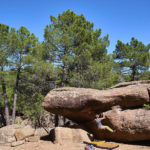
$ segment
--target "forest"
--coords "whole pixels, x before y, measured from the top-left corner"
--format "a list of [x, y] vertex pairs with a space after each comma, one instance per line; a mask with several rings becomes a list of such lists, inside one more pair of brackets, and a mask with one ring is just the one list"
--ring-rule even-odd
[[90, 88], [104, 90], [120, 82], [140, 80], [150, 80], [150, 44], [146, 45], [134, 37], [130, 38], [128, 43], [124, 43], [118, 39], [116, 46], [112, 54], [108, 54], [108, 48], [111, 41], [109, 41], [109, 35], [101, 36], [102, 29], [94, 29], [94, 24], [86, 19], [83, 14], [77, 15], [74, 11], [68, 10], [57, 16], [50, 16], [50, 24], [45, 26], [43, 33], [44, 39], [42, 42], [32, 33], [27, 28], [23, 26], [17, 29], [4, 24], [0, 24], [0, 127], [15, 123], [15, 118], [20, 115], [35, 119], [39, 118], [43, 115], [44, 111], [41, 104], [46, 94], [52, 89], [62, 87], [71, 87]]

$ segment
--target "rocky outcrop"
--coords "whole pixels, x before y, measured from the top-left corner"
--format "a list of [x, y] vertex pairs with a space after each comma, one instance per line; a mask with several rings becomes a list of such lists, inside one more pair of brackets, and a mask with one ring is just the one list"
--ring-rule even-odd
[[139, 107], [143, 106], [143, 104], [149, 103], [149, 96], [148, 89], [150, 88], [150, 84], [138, 84], [136, 85], [130, 85], [125, 87], [109, 89], [107, 90], [83, 89], [85, 88], [63, 88], [55, 89], [49, 92], [46, 96], [42, 104], [45, 109], [50, 112], [57, 114], [62, 115], [70, 119], [72, 119], [76, 121], [84, 121], [94, 119], [95, 113], [98, 113], [103, 112], [109, 110], [112, 106], [119, 105], [124, 109], [129, 108]]
[[83, 143], [83, 141], [87, 141], [90, 142], [89, 135], [88, 137], [88, 132], [85, 131], [81, 129], [66, 128], [62, 127], [58, 127], [54, 128], [52, 131], [51, 129], [51, 134], [53, 142], [56, 143], [63, 144], [78, 143]]
[[[64, 116], [78, 123], [83, 125], [88, 131], [93, 133], [97, 138], [102, 139], [109, 139], [119, 141], [131, 141], [150, 140], [150, 136], [145, 134], [150, 132], [149, 121], [145, 122], [145, 125], [143, 125], [144, 120], [148, 120], [150, 116], [150, 110], [138, 109], [143, 107], [143, 104], [150, 104], [150, 81], [135, 81], [133, 82], [129, 82], [121, 83], [109, 89], [105, 90], [86, 89], [82, 88], [63, 88], [55, 89], [49, 92], [46, 96], [42, 104], [45, 109], [50, 112]], [[111, 127], [117, 131], [114, 133], [110, 133], [106, 131], [101, 130], [97, 130], [97, 127], [95, 121], [93, 121], [96, 113], [101, 113], [105, 111], [106, 118], [103, 123]], [[122, 107], [122, 111], [120, 111], [116, 106]], [[119, 113], [114, 114], [116, 111]], [[147, 114], [144, 116], [141, 114]], [[128, 124], [130, 121], [130, 127]], [[139, 124], [136, 122], [140, 122]]]

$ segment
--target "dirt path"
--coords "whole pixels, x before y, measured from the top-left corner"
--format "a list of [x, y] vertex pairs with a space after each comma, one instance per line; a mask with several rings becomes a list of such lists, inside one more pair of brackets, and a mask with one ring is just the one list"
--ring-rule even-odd
[[[22, 145], [15, 147], [5, 146], [1, 146], [0, 144], [0, 150], [84, 150], [84, 146], [86, 145], [82, 144], [62, 144], [64, 145], [56, 144], [51, 143], [53, 142], [41, 140], [38, 142], [34, 142], [26, 143]], [[150, 150], [150, 145], [148, 146], [138, 145], [134, 145], [124, 144], [116, 143], [120, 145], [119, 146], [116, 150]], [[96, 148], [95, 150], [101, 150], [97, 148]]]

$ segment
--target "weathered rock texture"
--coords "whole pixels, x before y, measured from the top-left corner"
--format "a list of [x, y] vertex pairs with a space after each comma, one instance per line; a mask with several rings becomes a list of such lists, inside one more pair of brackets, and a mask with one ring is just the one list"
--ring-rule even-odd
[[106, 119], [103, 122], [104, 125], [107, 125], [116, 131], [113, 133], [110, 132], [106, 130], [100, 129], [102, 130], [98, 130], [96, 125], [95, 124], [89, 123], [85, 123], [89, 131], [93, 132], [96, 138], [101, 139], [106, 139], [111, 140], [128, 142], [146, 140], [150, 140], [150, 110], [140, 109], [129, 110], [129, 109], [121, 111], [118, 111], [118, 109], [113, 109], [115, 110], [110, 110], [105, 112], [104, 115], [106, 115]]
[[9, 143], [17, 141], [16, 140], [16, 139], [14, 135], [16, 130], [22, 127], [23, 126], [19, 125], [13, 124], [15, 125], [4, 126], [6, 127], [0, 128], [0, 143]]
[[40, 140], [40, 136], [32, 136], [27, 138], [24, 140], [27, 142], [38, 142]]
[[38, 129], [37, 128], [35, 133], [35, 129], [33, 129], [30, 125], [26, 125], [28, 126], [13, 124], [15, 125], [11, 125], [0, 128], [0, 144], [9, 145], [11, 145], [13, 147], [23, 144], [24, 144], [25, 140], [27, 141], [25, 142], [37, 142], [40, 138], [40, 136], [47, 135], [49, 134], [47, 133], [46, 135], [44, 131], [43, 133], [43, 129], [42, 132], [38, 132], [42, 130]]
[[77, 143], [83, 143], [83, 141], [87, 141], [90, 142], [89, 135], [88, 137], [88, 132], [84, 131], [86, 130], [78, 129], [74, 129], [61, 127], [57, 127], [55, 128], [51, 131], [51, 133], [52, 139], [54, 143], [64, 144]]
[[44, 136], [48, 135], [50, 131], [52, 128], [46, 128], [46, 130], [43, 128], [37, 128], [35, 131], [34, 135], [37, 136]]
[[[143, 107], [143, 104], [150, 104], [150, 81], [135, 81], [133, 82], [129, 82], [121, 83], [109, 89], [105, 90], [86, 89], [82, 88], [63, 88], [55, 89], [49, 92], [46, 96], [42, 104], [45, 109], [50, 112], [57, 114], [62, 115], [78, 123], [83, 125], [89, 131], [94, 133], [95, 137], [102, 139], [109, 139], [119, 141], [131, 141], [150, 140], [150, 135], [145, 134], [150, 132], [150, 112], [149, 110], [139, 109], [139, 108]], [[105, 112], [106, 118], [103, 123], [111, 127], [117, 131], [114, 133], [109, 133], [108, 131], [98, 130], [96, 124], [94, 120], [95, 114]], [[122, 111], [120, 111], [114, 106], [118, 106], [122, 108]], [[116, 111], [118, 112], [114, 114]], [[130, 127], [129, 123], [130, 121]], [[143, 124], [144, 121], [144, 126]]]
[[17, 140], [17, 141], [22, 140], [26, 138], [34, 135], [35, 131], [36, 130], [32, 128], [32, 127], [28, 125], [15, 131], [15, 136]]

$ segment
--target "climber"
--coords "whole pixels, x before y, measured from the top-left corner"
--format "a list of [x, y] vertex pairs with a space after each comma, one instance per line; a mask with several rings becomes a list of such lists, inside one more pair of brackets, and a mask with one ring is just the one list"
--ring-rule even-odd
[[109, 127], [108, 126], [102, 125], [101, 121], [106, 118], [105, 117], [102, 113], [102, 117], [101, 118], [99, 114], [96, 114], [96, 115], [95, 118], [96, 116], [95, 120], [97, 124], [98, 129], [106, 129], [111, 132], [115, 132], [115, 130], [113, 130]]

